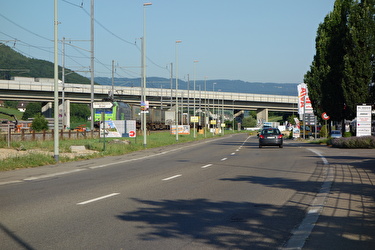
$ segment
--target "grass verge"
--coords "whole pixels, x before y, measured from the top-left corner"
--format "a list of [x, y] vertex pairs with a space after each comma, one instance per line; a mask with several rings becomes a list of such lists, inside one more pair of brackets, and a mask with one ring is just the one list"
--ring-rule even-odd
[[[96, 139], [64, 140], [59, 140], [59, 161], [64, 162], [90, 159], [107, 156], [121, 155], [145, 149], [146, 148], [153, 148], [182, 143], [209, 138], [223, 136], [221, 135], [214, 135], [211, 133], [206, 133], [206, 136], [201, 134], [196, 133], [196, 138], [194, 138], [193, 134], [187, 135], [179, 135], [179, 140], [176, 142], [176, 136], [172, 135], [168, 132], [154, 132], [147, 136], [147, 144], [144, 148], [143, 141], [143, 136], [139, 136], [136, 138], [106, 138], [104, 151], [104, 138]], [[51, 152], [54, 152], [54, 141], [23, 141], [19, 142], [11, 142], [11, 148], [23, 151], [36, 150], [38, 153], [33, 152], [22, 155], [6, 158], [0, 161], [0, 171], [7, 171], [22, 168], [28, 168], [46, 165], [51, 165], [56, 163], [54, 157], [51, 157]], [[62, 156], [65, 153], [70, 153], [70, 146], [85, 146], [85, 149], [97, 151], [97, 153], [77, 156], [73, 158]], [[121, 143], [112, 143], [115, 139], [131, 141], [128, 145]], [[0, 141], [0, 148], [7, 148], [7, 141]], [[239, 133], [237, 131], [225, 131], [225, 134]], [[38, 151], [44, 151], [41, 153]]]

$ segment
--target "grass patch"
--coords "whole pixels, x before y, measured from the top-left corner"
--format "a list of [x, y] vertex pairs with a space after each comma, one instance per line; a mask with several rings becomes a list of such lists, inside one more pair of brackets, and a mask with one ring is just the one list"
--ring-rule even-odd
[[[106, 138], [105, 151], [104, 148], [104, 142], [103, 138], [97, 139], [59, 140], [59, 153], [70, 153], [70, 146], [85, 146], [86, 149], [96, 151], [99, 153], [77, 156], [74, 158], [64, 157], [59, 154], [59, 161], [64, 162], [95, 158], [107, 156], [121, 155], [145, 149], [143, 142], [143, 136], [139, 136], [136, 138]], [[45, 165], [56, 164], [55, 159], [50, 154], [36, 153], [28, 153], [28, 154], [7, 158], [0, 161], [0, 171], [6, 171], [21, 168], [25, 168], [36, 167]], [[206, 137], [203, 135], [197, 133], [195, 139], [193, 133], [190, 135], [179, 135], [179, 140], [176, 142], [176, 136], [172, 135], [168, 132], [153, 132], [147, 136], [147, 143], [146, 148], [153, 148], [199, 140], [222, 136], [220, 135], [214, 135], [211, 133], [206, 133]], [[54, 152], [54, 141], [24, 141], [20, 142], [11, 142], [11, 148], [19, 150], [41, 150], [49, 152]], [[131, 142], [128, 145], [120, 143], [111, 143], [114, 139], [127, 140]], [[7, 148], [7, 143], [3, 141], [0, 141], [0, 148]], [[237, 131], [225, 131], [225, 134], [239, 133]]]
[[5, 171], [23, 168], [37, 167], [40, 166], [52, 164], [54, 163], [54, 159], [48, 155], [44, 154], [39, 154], [32, 153], [21, 156], [19, 156], [7, 158], [1, 161], [0, 162], [0, 171]]

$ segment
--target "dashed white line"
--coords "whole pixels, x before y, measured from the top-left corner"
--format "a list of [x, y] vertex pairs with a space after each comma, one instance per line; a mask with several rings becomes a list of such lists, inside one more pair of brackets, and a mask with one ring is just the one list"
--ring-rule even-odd
[[231, 153], [231, 155], [235, 155], [235, 153]]
[[224, 161], [228, 159], [229, 158], [222, 158], [221, 161]]
[[214, 164], [207, 164], [207, 165], [200, 167], [202, 168], [206, 168], [212, 166]]
[[119, 193], [113, 193], [108, 195], [107, 195], [96, 198], [82, 202], [76, 204], [78, 205], [83, 205], [97, 201], [108, 198], [114, 196], [121, 194]]
[[176, 176], [174, 176], [169, 177], [161, 180], [165, 181], [169, 180], [183, 176], [181, 175], [174, 175]]

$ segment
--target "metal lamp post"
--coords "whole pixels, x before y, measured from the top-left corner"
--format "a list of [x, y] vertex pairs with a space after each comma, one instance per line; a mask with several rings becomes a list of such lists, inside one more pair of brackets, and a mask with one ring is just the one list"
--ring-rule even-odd
[[176, 135], [176, 141], [178, 141], [179, 140], [178, 131], [179, 116], [178, 115], [178, 48], [178, 43], [179, 45], [182, 41], [181, 40], [177, 40], [175, 43], [175, 49], [176, 63], [175, 61], [176, 67], [176, 102], [175, 117]]
[[[196, 60], [194, 62], [194, 96], [193, 101], [194, 99], [193, 110], [193, 115], [195, 118], [196, 114], [196, 64], [200, 61]], [[194, 120], [194, 138], [196, 138], [196, 123]]]
[[[146, 7], [152, 5], [152, 3], [144, 3], [143, 6], [143, 28], [142, 49], [142, 99], [141, 101], [145, 107], [147, 106], [146, 101], [146, 50]], [[143, 132], [143, 144], [145, 148], [147, 144], [147, 128], [146, 123], [147, 125], [146, 116], [146, 107], [142, 115], [143, 119], [141, 119]]]

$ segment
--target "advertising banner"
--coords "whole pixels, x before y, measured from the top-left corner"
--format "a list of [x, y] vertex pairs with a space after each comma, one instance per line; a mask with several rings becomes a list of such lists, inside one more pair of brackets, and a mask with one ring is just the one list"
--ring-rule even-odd
[[[184, 135], [189, 135], [190, 133], [190, 125], [178, 125], [178, 134], [181, 135], [186, 134]], [[177, 126], [173, 125], [171, 127], [171, 134], [176, 134], [176, 127]]]
[[302, 115], [305, 113], [313, 113], [313, 109], [310, 98], [309, 99], [308, 93], [308, 89], [306, 84], [304, 83], [302, 83], [297, 86], [298, 90], [298, 112], [301, 116]]

